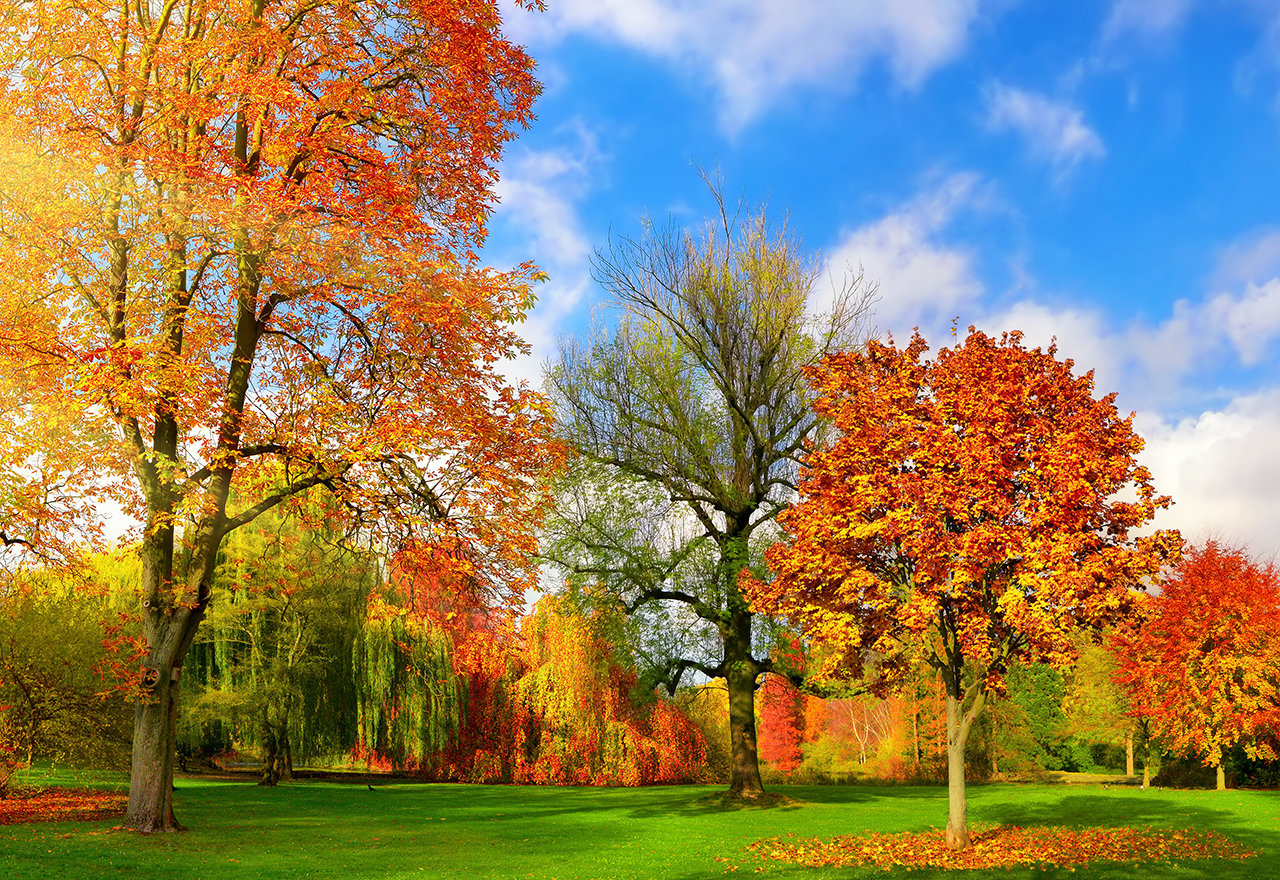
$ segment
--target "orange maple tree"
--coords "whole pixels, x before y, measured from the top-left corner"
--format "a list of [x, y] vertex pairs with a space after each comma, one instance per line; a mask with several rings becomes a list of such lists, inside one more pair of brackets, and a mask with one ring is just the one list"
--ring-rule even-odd
[[923, 661], [937, 670], [945, 684], [950, 805], [946, 836], [951, 848], [969, 846], [964, 789], [964, 749], [973, 722], [1015, 658], [1065, 664], [1074, 657], [1073, 630], [1109, 624], [1133, 608], [1133, 588], [1151, 580], [1181, 544], [1175, 532], [1130, 537], [1170, 500], [1156, 495], [1147, 470], [1134, 462], [1143, 442], [1116, 410], [1113, 395], [1094, 399], [1092, 374], [1077, 376], [1055, 350], [1025, 349], [1017, 332], [996, 340], [972, 329], [964, 342], [925, 361], [927, 345], [918, 332], [905, 349], [873, 341], [864, 352], [832, 355], [808, 373], [819, 396], [814, 408], [836, 429], [830, 444], [809, 450], [799, 501], [779, 518], [789, 538], [766, 553], [774, 580], [744, 583], [754, 609], [783, 616], [820, 647], [818, 676], [865, 675], [877, 692], [889, 692], [903, 680], [912, 663]]
[[1276, 759], [1280, 726], [1280, 572], [1273, 563], [1259, 563], [1240, 550], [1210, 541], [1187, 552], [1172, 575], [1161, 583], [1160, 593], [1146, 601], [1140, 625], [1117, 632], [1110, 644], [1118, 665], [1116, 679], [1129, 696], [1130, 714], [1148, 721], [1152, 733], [1169, 749], [1192, 752], [1217, 769], [1218, 789], [1225, 789], [1224, 752], [1237, 745], [1255, 759]]
[[[218, 549], [226, 533], [311, 490], [336, 493], [336, 508], [364, 537], [393, 546], [406, 536], [468, 548], [464, 563], [493, 602], [516, 602], [531, 574], [527, 559], [541, 494], [535, 476], [555, 458], [540, 398], [504, 382], [494, 365], [524, 348], [512, 328], [531, 305], [532, 266], [493, 271], [479, 261], [501, 149], [529, 119], [537, 87], [528, 55], [505, 39], [494, 0], [190, 0], [135, 4], [51, 0], [0, 9], [0, 113], [9, 143], [0, 182], [0, 315], [0, 376], [22, 379], [20, 418], [40, 447], [4, 449], [11, 462], [62, 461], [43, 482], [80, 503], [28, 507], [20, 539], [35, 544], [53, 516], [95, 519], [97, 501], [113, 499], [140, 521], [141, 605], [148, 654], [140, 674], [149, 696], [138, 706], [127, 825], [142, 830], [171, 830], [177, 680], [208, 598]], [[60, 431], [35, 430], [53, 412]]]

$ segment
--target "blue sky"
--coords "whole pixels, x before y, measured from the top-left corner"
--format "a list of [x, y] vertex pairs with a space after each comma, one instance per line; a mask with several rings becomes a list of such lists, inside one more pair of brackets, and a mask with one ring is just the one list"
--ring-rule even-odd
[[602, 294], [589, 281], [589, 257], [614, 234], [635, 234], [643, 215], [697, 225], [712, 207], [695, 167], [719, 165], [729, 194], [784, 214], [835, 274], [860, 267], [880, 288], [875, 325], [903, 341], [917, 324], [931, 342], [946, 343], [953, 317], [991, 332], [1019, 328], [1037, 345], [1056, 337], [1062, 352], [1096, 374], [1100, 392], [1118, 391], [1121, 409], [1136, 411], [1157, 487], [1177, 502], [1159, 521], [1196, 539], [1213, 535], [1267, 556], [1280, 552], [1280, 7], [1278, 0], [991, 0], [549, 0], [545, 14], [506, 6], [507, 32], [535, 56], [544, 88], [535, 125], [508, 150], [488, 255], [497, 264], [533, 259], [551, 276], [523, 330], [535, 353], [511, 365], [511, 375], [537, 384], [559, 336], [585, 333]]

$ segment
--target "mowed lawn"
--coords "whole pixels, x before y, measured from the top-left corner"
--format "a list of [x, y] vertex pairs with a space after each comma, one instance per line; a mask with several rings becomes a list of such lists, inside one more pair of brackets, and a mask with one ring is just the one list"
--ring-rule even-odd
[[[236, 878], [577, 878], [704, 878], [725, 876], [727, 856], [743, 875], [762, 865], [743, 851], [752, 840], [773, 835], [827, 836], [871, 830], [885, 832], [926, 830], [946, 823], [946, 793], [943, 787], [774, 787], [802, 803], [774, 808], [727, 810], [707, 798], [723, 789], [712, 786], [623, 789], [387, 784], [370, 791], [364, 784], [298, 782], [271, 789], [250, 784], [182, 779], [176, 797], [178, 817], [192, 828], [187, 834], [146, 837], [108, 830], [119, 821], [0, 826], [0, 878], [218, 880]], [[1249, 861], [1210, 860], [1169, 865], [1104, 864], [1078, 868], [951, 872], [966, 878], [1211, 878], [1225, 880], [1280, 877], [1280, 792], [1167, 791], [1056, 785], [971, 785], [970, 816], [974, 824], [1061, 825], [1213, 829], [1245, 843], [1260, 854]], [[949, 873], [931, 869], [809, 869], [769, 862], [766, 877], [941, 877]]]

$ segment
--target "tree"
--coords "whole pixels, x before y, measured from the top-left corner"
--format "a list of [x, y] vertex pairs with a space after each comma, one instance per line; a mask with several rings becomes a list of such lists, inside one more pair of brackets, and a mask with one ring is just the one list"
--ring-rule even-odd
[[790, 774], [802, 761], [801, 744], [804, 732], [804, 695], [785, 677], [775, 674], [765, 675], [757, 700], [759, 712], [758, 737], [758, 756], [784, 774]]
[[814, 408], [837, 432], [829, 444], [810, 449], [798, 504], [779, 518], [789, 538], [767, 551], [773, 581], [743, 581], [754, 608], [784, 617], [827, 653], [816, 675], [866, 675], [877, 692], [891, 691], [919, 658], [938, 671], [946, 689], [949, 796], [947, 844], [955, 849], [969, 846], [964, 785], [964, 755], [969, 731], [990, 692], [999, 692], [1013, 660], [1067, 664], [1074, 656], [1074, 628], [1100, 627], [1124, 615], [1134, 602], [1132, 588], [1151, 580], [1180, 545], [1176, 533], [1129, 536], [1170, 500], [1155, 495], [1148, 472], [1134, 462], [1143, 442], [1116, 410], [1113, 395], [1094, 399], [1092, 374], [1077, 377], [1053, 350], [1025, 349], [1017, 332], [996, 340], [972, 329], [965, 342], [923, 361], [927, 345], [917, 332], [907, 348], [872, 341], [865, 352], [835, 354], [807, 373], [819, 395]]
[[772, 225], [764, 211], [745, 217], [726, 204], [717, 185], [710, 186], [719, 215], [698, 234], [645, 222], [642, 237], [617, 240], [594, 260], [594, 277], [610, 295], [619, 319], [613, 329], [598, 328], [587, 343], [566, 342], [546, 380], [564, 438], [583, 459], [564, 485], [545, 553], [579, 581], [644, 621], [642, 654], [673, 693], [690, 669], [727, 682], [730, 715], [731, 795], [751, 798], [761, 792], [755, 726], [754, 693], [758, 676], [773, 669], [771, 659], [757, 657], [752, 612], [738, 590], [738, 576], [751, 559], [753, 538], [768, 531], [793, 489], [797, 454], [818, 426], [802, 371], [827, 353], [855, 344], [870, 295], [857, 279], [835, 291], [831, 310], [819, 319], [811, 316], [813, 289], [821, 269], [785, 225]]
[[[171, 791], [178, 687], [183, 662], [209, 599], [219, 546], [227, 534], [289, 498], [314, 489], [331, 491], [351, 527], [392, 546], [408, 532], [428, 541], [462, 536], [493, 600], [517, 603], [532, 573], [527, 563], [540, 494], [533, 477], [553, 456], [539, 399], [502, 381], [494, 364], [524, 349], [511, 327], [531, 305], [532, 266], [501, 273], [479, 263], [500, 151], [529, 117], [537, 87], [528, 56], [503, 38], [494, 1], [265, 0], [118, 5], [56, 0], [8, 4], [0, 14], [0, 118], [12, 121], [1, 194], [0, 375], [24, 377], [24, 420], [33, 425], [58, 412], [72, 438], [112, 438], [78, 451], [79, 441], [43, 450], [52, 461], [83, 455], [56, 470], [75, 507], [96, 519], [95, 501], [113, 497], [140, 521], [141, 609], [148, 652], [140, 674], [148, 692], [136, 713], [127, 826], [144, 831], [176, 830]], [[38, 450], [15, 449], [14, 462]]]
[[369, 596], [379, 584], [377, 559], [369, 552], [358, 553], [342, 546], [339, 535], [327, 530], [323, 508], [309, 510], [295, 504], [289, 516], [280, 507], [228, 536], [221, 549], [210, 606], [188, 656], [183, 698], [194, 697], [180, 725], [179, 747], [194, 751], [257, 746], [261, 755], [262, 784], [271, 785], [291, 776], [295, 755], [301, 760], [344, 753], [354, 745], [355, 728], [350, 722], [356, 702], [353, 652]]
[[1280, 726], [1280, 572], [1273, 563], [1258, 563], [1241, 550], [1211, 540], [1188, 551], [1171, 576], [1162, 582], [1160, 593], [1149, 600], [1139, 627], [1117, 633], [1113, 646], [1118, 667], [1117, 680], [1129, 698], [1131, 714], [1150, 723], [1151, 731], [1168, 749], [1191, 751], [1217, 770], [1217, 788], [1225, 789], [1224, 752], [1238, 745], [1253, 759], [1276, 759], [1276, 731]]
[[122, 695], [114, 691], [108, 671], [113, 657], [104, 645], [101, 620], [118, 616], [102, 586], [101, 569], [109, 569], [117, 560], [102, 558], [91, 561], [97, 570], [87, 569], [76, 572], [76, 577], [51, 570], [23, 573], [0, 581], [0, 797], [4, 797], [11, 774], [37, 757], [58, 761], [93, 761], [99, 767], [121, 767], [128, 760], [128, 704]]
[[1139, 732], [1135, 719], [1128, 714], [1128, 703], [1115, 680], [1117, 670], [1115, 656], [1108, 648], [1105, 637], [1102, 644], [1083, 642], [1079, 648], [1079, 659], [1067, 676], [1067, 688], [1062, 707], [1071, 731], [1086, 741], [1111, 746], [1124, 746], [1126, 775], [1133, 776], [1135, 772], [1135, 741]]

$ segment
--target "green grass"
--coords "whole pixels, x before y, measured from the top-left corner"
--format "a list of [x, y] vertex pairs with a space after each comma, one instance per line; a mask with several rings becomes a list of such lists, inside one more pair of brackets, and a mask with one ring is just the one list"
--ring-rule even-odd
[[[114, 823], [54, 823], [0, 827], [0, 876], [17, 880], [129, 877], [181, 880], [236, 878], [371, 878], [662, 878], [676, 880], [723, 876], [719, 855], [745, 862], [738, 873], [752, 873], [742, 849], [756, 838], [791, 833], [809, 837], [872, 831], [923, 830], [946, 823], [944, 787], [773, 787], [802, 803], [765, 809], [725, 809], [711, 803], [718, 787], [610, 789], [388, 784], [370, 792], [364, 785], [305, 781], [270, 789], [247, 784], [182, 779], [175, 797], [177, 815], [193, 830], [177, 835], [102, 834]], [[1246, 862], [1213, 861], [1166, 865], [1102, 865], [1078, 870], [962, 872], [966, 880], [1045, 877], [1243, 880], [1280, 874], [1280, 792], [1151, 791], [1088, 786], [992, 785], [970, 787], [970, 820], [977, 824], [1118, 825], [1213, 829], [1246, 843], [1261, 855]], [[765, 876], [780, 878], [942, 877], [946, 872], [866, 869], [812, 870], [773, 864]], [[60, 782], [84, 784], [85, 776]]]

